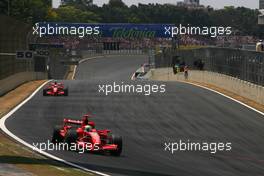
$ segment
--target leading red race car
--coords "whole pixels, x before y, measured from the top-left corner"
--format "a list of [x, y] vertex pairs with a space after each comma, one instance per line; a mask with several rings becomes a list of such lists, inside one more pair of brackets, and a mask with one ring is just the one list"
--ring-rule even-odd
[[95, 129], [95, 124], [93, 121], [89, 121], [88, 118], [92, 116], [88, 115], [84, 115], [82, 119], [83, 120], [80, 120], [64, 119], [63, 124], [63, 126], [57, 126], [54, 128], [52, 140], [53, 143], [58, 143], [63, 142], [68, 144], [69, 145], [75, 144], [80, 148], [85, 148], [89, 143], [89, 147], [88, 151], [95, 152], [105, 152], [109, 153], [114, 156], [120, 156], [120, 155], [122, 151], [122, 138], [119, 136], [115, 136], [117, 135], [110, 134], [110, 130], [99, 130]]
[[68, 96], [68, 88], [65, 88], [63, 83], [58, 83], [55, 81], [56, 82], [49, 83], [43, 90], [43, 96]]

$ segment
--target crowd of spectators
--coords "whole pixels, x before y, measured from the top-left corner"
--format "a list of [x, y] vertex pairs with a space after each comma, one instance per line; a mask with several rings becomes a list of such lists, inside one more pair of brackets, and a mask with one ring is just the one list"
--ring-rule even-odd
[[229, 47], [240, 48], [244, 45], [255, 45], [258, 41], [259, 39], [257, 37], [251, 36], [218, 36], [216, 42], [216, 46], [223, 47]]
[[[114, 42], [119, 43], [119, 49], [141, 49], [154, 48], [157, 46], [168, 47], [172, 47], [173, 39], [159, 38], [150, 38], [152, 39], [146, 38], [141, 39], [133, 38], [126, 39], [124, 38], [107, 38], [89, 37], [83, 38], [63, 36], [54, 36], [52, 37], [45, 37], [38, 40], [39, 43], [59, 43], [64, 45], [64, 48], [69, 49], [93, 49], [102, 47], [104, 43], [109, 43]], [[256, 37], [250, 36], [219, 36], [215, 38], [200, 36], [195, 36], [183, 35], [177, 39], [178, 44], [185, 46], [193, 45], [202, 46], [209, 46], [230, 47], [241, 48], [242, 45], [253, 44], [255, 45], [258, 40]]]

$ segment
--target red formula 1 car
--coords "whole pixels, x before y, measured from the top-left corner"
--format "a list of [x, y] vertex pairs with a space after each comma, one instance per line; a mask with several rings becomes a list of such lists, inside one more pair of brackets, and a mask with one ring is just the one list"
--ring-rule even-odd
[[58, 83], [55, 81], [56, 82], [49, 83], [43, 90], [43, 96], [68, 96], [68, 88], [65, 88], [63, 84], [64, 83]]
[[79, 146], [76, 148], [86, 149], [87, 151], [96, 152], [104, 152], [109, 153], [114, 156], [120, 156], [120, 155], [122, 151], [122, 139], [120, 136], [116, 136], [112, 134], [110, 134], [110, 130], [99, 130], [95, 129], [95, 124], [93, 121], [89, 121], [88, 118], [92, 116], [89, 115], [84, 115], [82, 119], [83, 120], [78, 120], [64, 119], [63, 124], [63, 126], [57, 126], [54, 128], [52, 140], [53, 143], [58, 143], [63, 142], [68, 144], [69, 146], [73, 144]]

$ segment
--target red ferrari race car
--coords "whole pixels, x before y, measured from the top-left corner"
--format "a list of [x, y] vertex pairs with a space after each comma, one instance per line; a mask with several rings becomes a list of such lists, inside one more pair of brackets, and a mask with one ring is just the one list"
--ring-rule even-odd
[[64, 83], [58, 83], [55, 81], [56, 82], [49, 83], [43, 90], [43, 96], [68, 96], [68, 88], [65, 88], [63, 84]]
[[[120, 156], [120, 155], [122, 151], [122, 138], [119, 136], [114, 135], [110, 133], [112, 131], [108, 130], [99, 130], [95, 129], [95, 123], [92, 121], [87, 120], [92, 116], [88, 115], [84, 115], [82, 119], [83, 120], [80, 120], [64, 119], [63, 124], [63, 126], [56, 126], [54, 129], [52, 138], [52, 142], [55, 143], [59, 143], [63, 142], [68, 144], [70, 146], [73, 144], [79, 146], [75, 148], [82, 149], [87, 149], [86, 151], [95, 152], [109, 153], [114, 156]], [[87, 144], [89, 145], [88, 149], [87, 148]]]

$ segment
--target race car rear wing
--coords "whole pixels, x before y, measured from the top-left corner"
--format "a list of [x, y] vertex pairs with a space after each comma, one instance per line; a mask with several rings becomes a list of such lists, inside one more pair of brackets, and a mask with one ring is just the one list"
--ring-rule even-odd
[[62, 121], [65, 123], [77, 124], [81, 124], [80, 125], [84, 122], [80, 120], [79, 120], [65, 119]]

